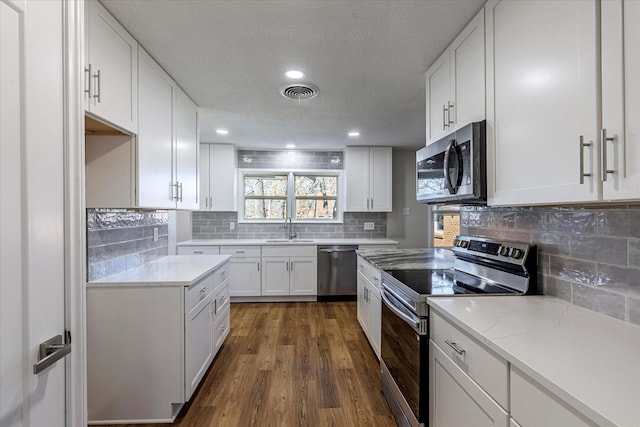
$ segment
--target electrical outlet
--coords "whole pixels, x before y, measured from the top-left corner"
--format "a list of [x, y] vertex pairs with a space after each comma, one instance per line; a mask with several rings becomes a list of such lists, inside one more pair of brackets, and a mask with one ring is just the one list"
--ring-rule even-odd
[[154, 227], [153, 230], [153, 242], [157, 242], [158, 240], [158, 228]]
[[229, 223], [230, 229], [230, 230], [234, 230], [235, 228], [235, 221], [234, 223], [233, 221]]
[[365, 222], [364, 225], [364, 230], [370, 231], [375, 229], [374, 222]]
[[404, 208], [403, 208], [402, 212], [403, 216], [409, 216], [410, 214], [410, 208], [406, 207]]

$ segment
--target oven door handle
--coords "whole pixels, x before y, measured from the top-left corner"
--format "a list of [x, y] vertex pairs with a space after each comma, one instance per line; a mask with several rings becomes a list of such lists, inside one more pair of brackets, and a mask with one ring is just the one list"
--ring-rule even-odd
[[[415, 330], [420, 330], [420, 318], [411, 314], [403, 312], [397, 305], [398, 304], [402, 304], [385, 289], [381, 289], [381, 293], [382, 299], [386, 306], [395, 314], [407, 323], [413, 326]], [[393, 300], [394, 300], [398, 301], [396, 305]]]

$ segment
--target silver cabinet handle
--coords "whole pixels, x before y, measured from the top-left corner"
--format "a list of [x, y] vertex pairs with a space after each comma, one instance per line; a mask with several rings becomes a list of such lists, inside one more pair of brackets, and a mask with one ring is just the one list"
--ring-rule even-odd
[[85, 67], [84, 71], [86, 74], [86, 82], [84, 91], [87, 95], [87, 99], [91, 100], [91, 83], [92, 79], [91, 72], [91, 64], [88, 65], [90, 66], [86, 67]]
[[449, 126], [455, 122], [451, 119], [451, 110], [452, 110], [454, 106], [453, 105], [450, 101], [448, 101], [447, 116], [447, 127], [451, 127]]
[[239, 254], [243, 254], [246, 252], [243, 250], [236, 250], [235, 253]]
[[97, 90], [95, 95], [93, 95], [93, 98], [97, 99], [97, 103], [101, 103], [101, 79], [100, 70], [97, 70], [97, 73], [93, 75], [93, 78], [95, 78], [97, 82], [96, 87], [97, 85]]
[[289, 271], [289, 263], [290, 262], [286, 261], [286, 271]]
[[169, 184], [170, 193], [169, 194], [169, 200], [175, 200], [174, 194], [174, 190], [175, 184], [174, 185], [171, 181]]
[[208, 196], [205, 196], [205, 209], [208, 209]]
[[465, 352], [465, 350], [458, 348], [457, 343], [446, 340], [445, 339], [445, 343], [460, 355], [463, 355]]
[[593, 144], [589, 143], [585, 143], [584, 140], [584, 136], [580, 134], [579, 138], [580, 166], [579, 164], [580, 168], [579, 175], [580, 173], [579, 182], [580, 184], [584, 184], [584, 177], [590, 177], [592, 173], [585, 173], [584, 170], [584, 147], [589, 147]]
[[217, 300], [218, 299], [214, 300], [214, 314], [217, 314]]
[[255, 264], [257, 264], [257, 271], [260, 271], [260, 262], [259, 261]]
[[38, 374], [54, 364], [56, 362], [71, 353], [71, 336], [69, 331], [65, 331], [64, 335], [57, 335], [40, 344], [38, 362], [33, 365], [33, 373]]
[[601, 143], [602, 151], [602, 172], [601, 181], [606, 183], [607, 179], [607, 175], [610, 173], [614, 173], [616, 171], [608, 169], [607, 160], [607, 148], [606, 146], [608, 141], [614, 141], [615, 137], [608, 137], [606, 127], [601, 130], [602, 145]]
[[370, 210], [373, 210], [374, 208], [374, 200], [375, 199], [371, 198], [371, 205]]
[[364, 290], [364, 297], [365, 301], [369, 302], [369, 292], [368, 288], [365, 287]]
[[203, 251], [193, 251], [193, 254], [203, 254]]
[[212, 209], [213, 209], [213, 205], [212, 196], [209, 196], [209, 208]]
[[178, 201], [181, 202], [183, 201], [183, 183], [179, 182], [177, 182], [178, 194]]
[[446, 130], [447, 125], [446, 120], [446, 116], [447, 110], [445, 105], [443, 104], [442, 108], [443, 110], [443, 119], [442, 117], [443, 130]]

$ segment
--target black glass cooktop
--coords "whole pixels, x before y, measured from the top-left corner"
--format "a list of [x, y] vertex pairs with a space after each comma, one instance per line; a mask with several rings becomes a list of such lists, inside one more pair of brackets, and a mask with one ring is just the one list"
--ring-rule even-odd
[[409, 269], [405, 270], [385, 270], [385, 272], [416, 292], [422, 295], [447, 295], [456, 293], [455, 289], [454, 270], [452, 269], [433, 270], [427, 269]]

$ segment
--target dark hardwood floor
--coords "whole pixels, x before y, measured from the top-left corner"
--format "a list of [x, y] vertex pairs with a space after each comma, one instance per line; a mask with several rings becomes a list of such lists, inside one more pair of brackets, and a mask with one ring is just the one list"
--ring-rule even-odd
[[182, 427], [219, 426], [396, 426], [391, 413], [380, 391], [379, 363], [356, 319], [356, 302], [324, 302], [233, 304], [231, 308], [231, 331], [199, 389], [173, 425]]

